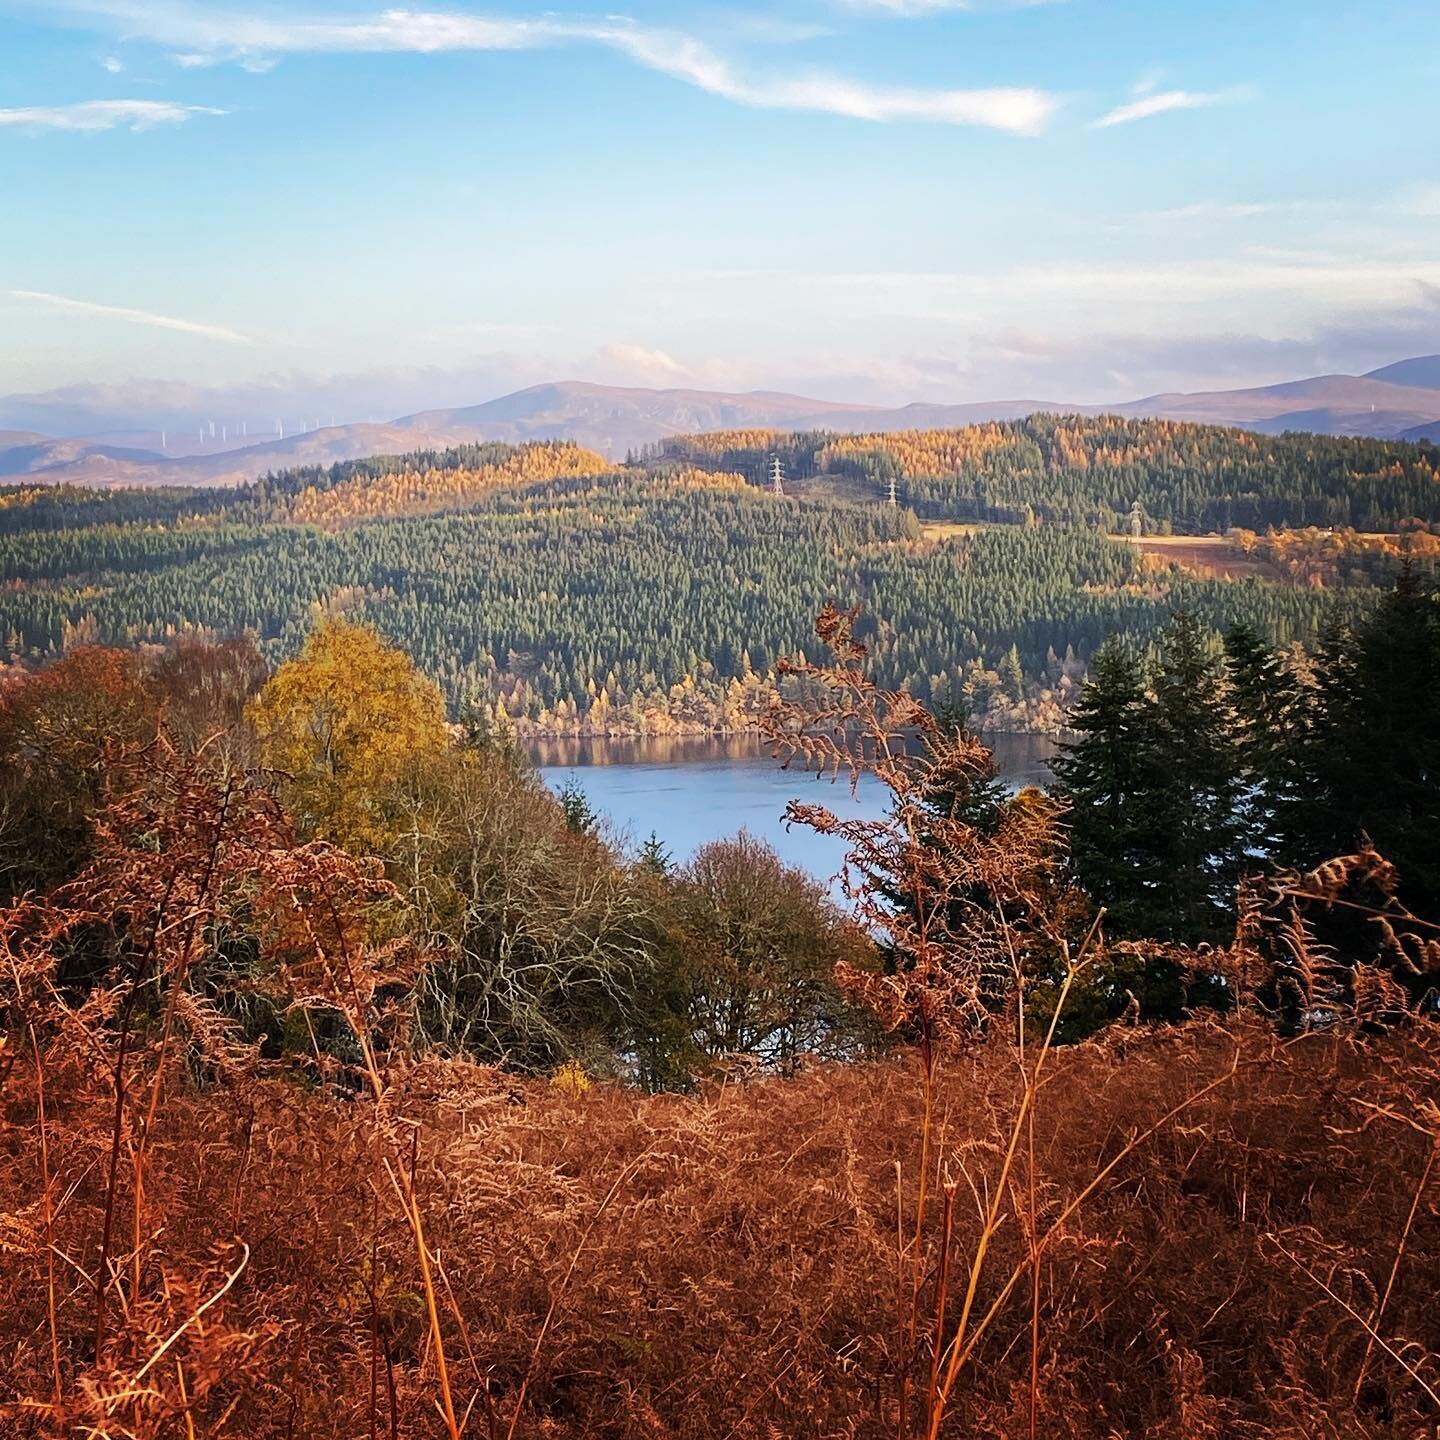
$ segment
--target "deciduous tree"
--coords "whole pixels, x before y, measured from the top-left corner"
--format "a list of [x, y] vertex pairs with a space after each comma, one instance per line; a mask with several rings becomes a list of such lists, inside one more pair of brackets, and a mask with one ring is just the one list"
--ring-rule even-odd
[[302, 831], [338, 842], [348, 848], [385, 852], [393, 846], [396, 831], [390, 808], [394, 786], [418, 759], [442, 753], [449, 742], [439, 687], [420, 674], [408, 655], [386, 643], [373, 629], [327, 618], [314, 629], [297, 659], [279, 668], [246, 711], [259, 739], [263, 761], [283, 775], [283, 795]]

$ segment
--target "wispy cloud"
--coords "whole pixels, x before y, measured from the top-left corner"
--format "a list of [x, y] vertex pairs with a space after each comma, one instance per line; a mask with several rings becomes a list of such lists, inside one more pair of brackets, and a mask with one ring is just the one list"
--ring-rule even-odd
[[1177, 89], [1149, 93], [1115, 108], [1091, 122], [1091, 128], [1107, 128], [1132, 123], [1170, 112], [1201, 109], [1233, 103], [1244, 98], [1246, 93], [1242, 88], [1232, 88], [1222, 91], [1200, 92]]
[[197, 115], [224, 115], [225, 111], [211, 107], [145, 100], [96, 100], [57, 106], [0, 108], [0, 127], [16, 127], [37, 130], [54, 130], [72, 132], [98, 132], [121, 128], [140, 131], [163, 125], [179, 124]]
[[67, 312], [117, 320], [128, 323], [179, 332], [232, 344], [247, 345], [255, 343], [253, 338], [231, 328], [159, 314], [139, 309], [103, 304], [45, 292], [12, 289], [4, 292], [12, 298]]
[[1054, 95], [1033, 87], [942, 89], [879, 85], [823, 71], [775, 76], [741, 67], [695, 36], [612, 17], [590, 21], [553, 18], [486, 17], [467, 13], [393, 10], [356, 20], [280, 19], [199, 10], [185, 4], [130, 0], [75, 0], [71, 11], [108, 18], [127, 39], [143, 39], [169, 47], [183, 64], [194, 66], [230, 61], [256, 65], [290, 54], [396, 52], [430, 54], [469, 51], [519, 51], [586, 43], [619, 52], [640, 66], [667, 75], [732, 102], [751, 107], [825, 113], [874, 122], [905, 121], [984, 126], [1024, 136], [1042, 132], [1060, 103]]
[[1320, 201], [1269, 201], [1263, 202], [1227, 201], [1197, 201], [1185, 205], [1139, 213], [1137, 218], [1161, 222], [1203, 220], [1241, 220], [1273, 215], [1315, 210], [1325, 208]]
[[1140, 218], [1159, 221], [1181, 221], [1205, 219], [1247, 219], [1273, 213], [1284, 207], [1271, 203], [1221, 202], [1202, 201], [1176, 207], [1142, 213]]
[[659, 32], [624, 26], [606, 30], [603, 41], [625, 53], [640, 64], [678, 78], [734, 102], [759, 108], [823, 112], [877, 122], [902, 120], [986, 126], [1029, 136], [1043, 132], [1058, 105], [1056, 98], [1040, 90], [1024, 88], [994, 88], [974, 90], [933, 90], [904, 87], [883, 87], [820, 72], [777, 79], [748, 77], [698, 40], [668, 32]]
[[853, 11], [864, 11], [898, 17], [921, 17], [953, 12], [1003, 9], [1007, 10], [1035, 8], [1065, 3], [1065, 0], [837, 0], [843, 8]]
[[968, 10], [974, 8], [970, 0], [838, 0], [843, 8], [854, 11], [867, 11], [896, 16], [916, 16], [931, 15], [949, 11]]
[[855, 314], [863, 307], [903, 322], [983, 324], [986, 318], [1035, 314], [1064, 315], [1078, 329], [1089, 329], [1095, 317], [1125, 306], [1138, 329], [1143, 315], [1155, 327], [1176, 329], [1200, 306], [1213, 318], [1222, 309], [1239, 316], [1262, 306], [1267, 313], [1324, 315], [1342, 306], [1383, 308], [1425, 303], [1440, 285], [1440, 259], [1356, 258], [1318, 253], [1250, 250], [1234, 256], [1145, 263], [1069, 262], [1025, 265], [989, 272], [710, 270], [693, 277], [712, 294], [723, 284], [744, 284], [767, 295], [794, 295], [805, 290], [826, 296], [825, 303]]

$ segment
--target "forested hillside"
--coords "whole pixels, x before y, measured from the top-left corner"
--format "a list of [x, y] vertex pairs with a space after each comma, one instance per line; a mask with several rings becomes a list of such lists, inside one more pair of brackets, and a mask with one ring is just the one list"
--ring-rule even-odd
[[[559, 732], [731, 728], [752, 724], [773, 690], [775, 658], [806, 646], [812, 614], [828, 599], [861, 600], [879, 679], [1008, 727], [1059, 725], [1091, 653], [1113, 632], [1146, 644], [1177, 606], [1217, 628], [1242, 618], [1274, 643], [1313, 642], [1327, 623], [1361, 611], [1384, 565], [1338, 570], [1273, 565], [1239, 581], [1207, 577], [1158, 562], [1109, 537], [1138, 499], [1150, 530], [1244, 523], [1311, 524], [1323, 515], [1396, 535], [1377, 554], [1395, 562], [1440, 516], [1434, 449], [1303, 437], [1268, 438], [1164, 422], [1044, 419], [960, 430], [851, 438], [747, 432], [677, 440], [618, 469], [569, 443], [477, 446], [290, 472], [237, 491], [90, 492], [19, 487], [0, 493], [0, 635], [10, 662], [34, 662], [84, 640], [137, 645], [188, 630], [254, 633], [272, 663], [294, 652], [321, 609], [372, 621], [441, 683], [455, 718]], [[789, 494], [776, 498], [763, 483], [773, 453], [784, 460]], [[1246, 542], [1253, 553], [1280, 555], [1284, 543], [1270, 536]], [[893, 509], [880, 498], [894, 473], [903, 503]]]
[[771, 453], [783, 456], [792, 475], [818, 489], [847, 480], [878, 497], [895, 476], [901, 501], [924, 517], [1019, 523], [1030, 517], [1118, 529], [1139, 500], [1150, 527], [1160, 532], [1195, 533], [1240, 527], [1351, 526], [1361, 530], [1393, 531], [1403, 519], [1440, 520], [1440, 452], [1432, 446], [1298, 434], [1274, 436], [1168, 421], [1072, 416], [1036, 416], [1029, 419], [946, 430], [844, 436], [757, 431], [679, 438], [657, 447], [652, 454], [744, 469], [758, 480]]

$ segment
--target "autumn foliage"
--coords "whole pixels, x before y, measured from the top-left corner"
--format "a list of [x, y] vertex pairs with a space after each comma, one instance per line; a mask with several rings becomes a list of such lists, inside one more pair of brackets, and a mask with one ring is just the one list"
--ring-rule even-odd
[[[166, 729], [99, 747], [82, 846], [62, 881], [15, 895], [0, 919], [0, 1434], [29, 1437], [680, 1437], [685, 1440], [792, 1437], [1415, 1437], [1440, 1420], [1440, 1176], [1440, 1035], [1392, 971], [1433, 962], [1434, 928], [1396, 904], [1394, 871], [1371, 851], [1248, 887], [1233, 943], [1209, 950], [1159, 946], [1169, 963], [1223, 979], [1232, 1003], [1179, 1027], [1141, 1025], [1132, 1013], [1083, 1045], [1055, 1044], [1068, 1004], [1148, 946], [1106, 940], [1103, 914], [1068, 884], [1054, 856], [1058, 808], [1038, 795], [986, 799], [981, 748], [867, 677], [851, 614], [828, 609], [821, 623], [836, 660], [790, 664], [798, 699], [772, 716], [777, 743], [841, 773], [865, 770], [891, 787], [891, 814], [851, 825], [820, 806], [794, 807], [791, 819], [844, 835], [873, 946], [751, 844], [702, 856], [671, 874], [661, 854], [620, 866], [584, 814], [567, 815], [494, 751], [450, 748], [433, 697], [374, 636], [332, 625], [250, 705], [266, 766]], [[684, 1092], [651, 1095], [588, 1067], [579, 1041], [597, 1034], [622, 1058], [665, 1009], [709, 1022], [719, 1052], [748, 1024], [760, 1064], [697, 1066]], [[1344, 968], [1320, 936], [1316, 917], [1348, 908], [1383, 936], [1392, 964]], [[842, 1000], [823, 968], [838, 962], [841, 986], [892, 1038], [887, 1048], [854, 1031], [845, 1063], [802, 1049], [833, 1028]], [[402, 766], [344, 707], [371, 701], [417, 752]], [[689, 963], [647, 970], [641, 943]]]
[[333, 527], [378, 518], [431, 515], [459, 508], [492, 490], [564, 478], [604, 474], [613, 467], [603, 457], [570, 442], [543, 442], [519, 447], [501, 461], [476, 467], [445, 468], [438, 465], [387, 470], [371, 475], [362, 474], [329, 488], [306, 487], [287, 502], [283, 514], [287, 520]]
[[299, 657], [281, 666], [247, 710], [265, 764], [282, 775], [285, 798], [315, 833], [365, 852], [384, 844], [384, 818], [378, 808], [389, 787], [417, 762], [446, 748], [445, 709], [438, 687], [418, 674], [408, 657], [385, 643], [373, 630], [331, 618], [316, 626]]
[[[95, 1359], [95, 1291], [114, 1107], [107, 1075], [114, 1046], [71, 1052], [55, 1022], [32, 1010], [6, 1075], [0, 1165], [7, 1197], [0, 1281], [11, 1300], [0, 1323], [11, 1434], [317, 1436], [444, 1434], [439, 1356], [399, 1178], [410, 1175], [430, 1255], [448, 1383], [467, 1435], [883, 1436], [924, 1433], [897, 1413], [905, 1377], [923, 1395], [941, 1234], [957, 1256], [973, 1253], [1018, 1103], [1013, 1051], [989, 1045], [943, 1066], [932, 1095], [952, 1164], [921, 1240], [924, 1307], [909, 1331], [914, 1189], [924, 1117], [919, 1073], [907, 1058], [676, 1098], [551, 1086], [448, 1060], [390, 1058], [379, 1100], [245, 1061], [198, 1089], [174, 1068], [144, 1146], [144, 1201], [136, 1244], [133, 1160], [159, 1058], [152, 1030], [137, 1061], [118, 1170], [104, 1358]], [[976, 1308], [987, 1314], [1013, 1275], [1021, 1276], [967, 1361], [942, 1434], [1030, 1434], [1030, 1229], [1040, 1232], [1037, 1430], [1043, 1436], [1414, 1436], [1435, 1412], [1433, 1276], [1440, 1257], [1433, 1179], [1436, 1053], [1431, 1036], [1311, 1036], [1286, 1045], [1249, 1023], [1182, 1034], [1128, 1034], [1055, 1054], [1010, 1192], [1020, 1221], [997, 1232]], [[1094, 1182], [1119, 1151], [1180, 1106], [1184, 1111]]]

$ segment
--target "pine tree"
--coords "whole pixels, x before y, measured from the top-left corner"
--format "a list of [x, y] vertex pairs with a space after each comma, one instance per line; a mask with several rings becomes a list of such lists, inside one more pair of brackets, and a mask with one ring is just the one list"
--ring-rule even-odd
[[1002, 684], [1009, 699], [1016, 704], [1024, 700], [1024, 677], [1022, 665], [1017, 647], [1013, 643], [1000, 662], [999, 671]]
[[1190, 942], [1222, 937], [1231, 919], [1235, 886], [1243, 866], [1244, 836], [1238, 756], [1223, 672], [1201, 624], [1188, 612], [1178, 612], [1163, 635], [1146, 710], [1144, 772], [1150, 783], [1140, 805], [1142, 825], [1152, 841], [1153, 886], [1146, 933]]
[[1317, 712], [1307, 758], [1313, 785], [1303, 812], [1303, 860], [1311, 864], [1354, 849], [1367, 839], [1400, 870], [1401, 898], [1420, 915], [1440, 919], [1440, 718], [1440, 592], [1433, 581], [1424, 584], [1408, 564], [1372, 616], [1352, 630], [1329, 640], [1317, 664]]
[[1224, 636], [1225, 666], [1235, 723], [1234, 743], [1240, 767], [1243, 843], [1247, 859], [1266, 860], [1288, 857], [1292, 850], [1298, 808], [1306, 785], [1302, 755], [1307, 715], [1307, 695], [1295, 672], [1283, 657], [1263, 643], [1253, 626], [1242, 622], [1234, 624]]
[[654, 830], [642, 845], [637, 858], [637, 863], [642, 870], [659, 877], [663, 877], [669, 874], [673, 865], [673, 858], [670, 851], [659, 838]]
[[1071, 869], [1078, 883], [1108, 909], [1113, 927], [1123, 933], [1137, 933], [1140, 916], [1147, 911], [1146, 886], [1151, 846], [1148, 834], [1142, 834], [1140, 802], [1147, 788], [1144, 776], [1147, 764], [1145, 692], [1140, 664], [1130, 643], [1112, 636], [1096, 654], [1078, 704], [1069, 721], [1079, 738], [1062, 744], [1052, 766], [1061, 798], [1069, 805], [1067, 822]]
[[582, 835], [593, 833], [599, 822], [599, 816], [589, 801], [585, 791], [576, 780], [570, 779], [561, 790], [558, 799], [567, 825], [573, 833]]

